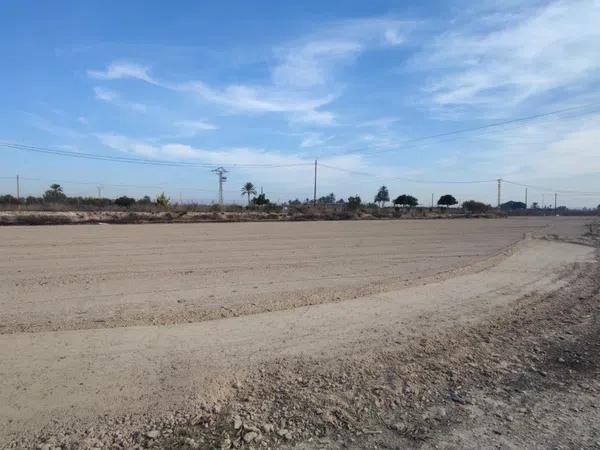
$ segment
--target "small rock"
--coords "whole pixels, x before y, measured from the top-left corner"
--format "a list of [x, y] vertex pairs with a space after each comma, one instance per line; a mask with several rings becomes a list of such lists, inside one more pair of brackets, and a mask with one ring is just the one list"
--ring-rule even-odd
[[233, 421], [234, 427], [235, 431], [236, 430], [240, 429], [242, 425], [242, 421], [240, 417], [239, 416], [235, 416]]
[[199, 444], [193, 439], [188, 437], [188, 438], [185, 439], [185, 443], [193, 449], [199, 448]]
[[405, 428], [404, 424], [400, 423], [396, 423], [391, 426], [392, 430], [393, 429], [400, 432], [404, 430]]
[[151, 439], [155, 439], [159, 437], [160, 433], [158, 430], [151, 430], [146, 433], [146, 436]]
[[221, 450], [227, 450], [231, 448], [231, 440], [227, 437], [222, 441], [221, 446]]
[[564, 363], [565, 361], [565, 359], [561, 357], [559, 357], [558, 360], [559, 363]]
[[253, 442], [258, 436], [258, 433], [252, 431], [247, 433], [243, 435], [243, 438], [244, 442], [249, 443]]
[[466, 400], [461, 397], [461, 396], [454, 392], [451, 392], [450, 395], [450, 399], [453, 401], [462, 405], [464, 405], [468, 402]]
[[274, 427], [273, 425], [269, 423], [266, 423], [262, 425], [262, 428], [265, 433], [270, 433], [274, 431]]

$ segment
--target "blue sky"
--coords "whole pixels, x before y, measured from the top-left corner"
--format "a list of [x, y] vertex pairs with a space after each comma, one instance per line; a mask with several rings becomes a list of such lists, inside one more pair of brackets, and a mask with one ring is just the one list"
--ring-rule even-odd
[[[444, 181], [508, 180], [549, 188], [529, 190], [529, 201], [549, 200], [552, 190], [600, 192], [600, 1], [398, 2], [166, 2], [151, 1], [53, 2], [7, 1], [0, 6], [0, 53], [4, 63], [0, 72], [0, 141], [84, 153], [200, 163], [207, 167], [161, 167], [79, 159], [0, 148], [0, 191], [14, 192], [14, 174], [21, 174], [24, 194], [39, 194], [51, 181], [61, 182], [68, 194], [95, 195], [99, 183], [105, 195], [154, 195], [163, 190], [175, 199], [212, 201], [216, 194], [216, 179], [208, 166], [222, 165], [230, 169], [225, 200], [243, 202], [238, 189], [248, 180], [263, 188], [273, 200], [312, 197], [312, 160], [319, 159], [319, 193], [372, 198], [378, 186], [386, 183], [393, 196], [409, 192], [428, 205], [432, 194], [453, 193], [461, 200], [473, 198], [495, 203], [496, 183], [451, 184]], [[428, 139], [421, 138], [574, 107], [566, 112], [489, 128]], [[600, 195], [563, 192], [558, 202], [572, 206], [596, 206]], [[504, 199], [523, 199], [523, 188], [505, 183]], [[272, 164], [282, 168], [247, 167]]]

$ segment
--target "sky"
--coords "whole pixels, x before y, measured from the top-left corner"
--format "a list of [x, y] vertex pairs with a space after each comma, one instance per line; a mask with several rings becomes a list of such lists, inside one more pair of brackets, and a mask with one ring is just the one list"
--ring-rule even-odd
[[[221, 165], [229, 171], [224, 188], [226, 202], [243, 202], [239, 188], [249, 180], [276, 202], [313, 197], [314, 160], [318, 160], [318, 196], [334, 192], [338, 198], [356, 194], [371, 202], [379, 186], [386, 185], [392, 197], [410, 193], [426, 205], [443, 194], [453, 193], [460, 201], [474, 199], [496, 204], [497, 178], [503, 178], [502, 200], [524, 200], [524, 184], [528, 184], [528, 202], [551, 203], [557, 190], [560, 205], [596, 207], [600, 199], [600, 0], [540, 1], [305, 1], [301, 2], [91, 1], [87, 2], [7, 0], [0, 4], [0, 193], [15, 193], [15, 175], [20, 175], [22, 195], [38, 195], [55, 181], [70, 195], [103, 196], [154, 196], [163, 191], [175, 201], [216, 201], [217, 177], [211, 170]], [[173, 165], [133, 164], [36, 152], [7, 147], [6, 143], [78, 154], [177, 162]]]

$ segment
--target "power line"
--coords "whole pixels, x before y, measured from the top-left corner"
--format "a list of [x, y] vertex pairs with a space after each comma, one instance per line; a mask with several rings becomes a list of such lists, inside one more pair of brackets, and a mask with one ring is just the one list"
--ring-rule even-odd
[[509, 180], [503, 179], [504, 182], [514, 185], [529, 188], [535, 190], [548, 192], [552, 192], [566, 194], [592, 195], [600, 195], [600, 192], [589, 191], [567, 190], [556, 189], [540, 186], [522, 183], [514, 182]]
[[339, 167], [333, 166], [326, 164], [320, 163], [320, 166], [335, 170], [344, 172], [355, 175], [359, 175], [366, 176], [392, 181], [403, 181], [415, 183], [426, 184], [478, 184], [496, 182], [496, 179], [484, 180], [467, 180], [463, 181], [451, 180], [433, 180], [415, 179], [403, 177], [394, 177], [390, 178], [367, 172], [359, 171], [355, 171]]
[[[213, 168], [219, 164], [200, 163], [166, 160], [161, 160], [137, 158], [118, 156], [101, 155], [82, 152], [77, 152], [40, 147], [0, 141], [0, 146], [21, 151], [25, 151], [32, 152], [84, 159], [98, 160], [123, 163], [146, 165], [176, 167], [201, 168]], [[313, 163], [305, 163], [275, 164], [241, 164], [237, 163], [227, 164], [231, 167], [246, 168], [281, 168], [288, 167], [309, 166]]]
[[[474, 127], [466, 128], [435, 134], [422, 136], [407, 140], [397, 147], [379, 150], [358, 149], [340, 153], [342, 155], [354, 154], [357, 153], [373, 155], [418, 147], [424, 144], [424, 141], [438, 139], [444, 137], [450, 137], [461, 134], [484, 130], [527, 121], [578, 110], [594, 106], [598, 106], [598, 103], [592, 103], [581, 105], [528, 116], [525, 116], [507, 120]], [[598, 112], [600, 110], [594, 110], [582, 112], [568, 117], [577, 117]], [[514, 127], [510, 129], [516, 129], [521, 127]]]
[[[100, 185], [107, 187], [118, 187], [142, 189], [165, 189], [165, 188], [181, 190], [190, 190], [212, 192], [214, 191], [211, 189], [205, 189], [194, 187], [172, 187], [166, 184], [154, 185], [141, 185], [117, 183], [117, 184], [98, 181], [82, 181], [59, 179], [54, 178], [50, 179], [48, 178], [26, 177], [20, 177], [21, 180], [33, 181], [50, 182], [50, 183], [55, 182], [65, 184], [91, 185], [95, 186]], [[14, 179], [14, 177], [0, 177], [0, 179]]]
[[[121, 188], [148, 189], [162, 189], [172, 191], [187, 191], [214, 192], [214, 189], [194, 187], [184, 186], [172, 186], [168, 183], [152, 185], [145, 185], [118, 183], [109, 183], [102, 181], [91, 181], [69, 180], [58, 178], [20, 177], [20, 180], [31, 181], [35, 181], [47, 183], [59, 183], [64, 185], [68, 185], [72, 184], [79, 185], [96, 186], [100, 185], [104, 187]], [[282, 191], [276, 190], [271, 193], [274, 195], [298, 195], [301, 193], [305, 196], [309, 193], [305, 187], [300, 187], [295, 191]], [[15, 180], [15, 176], [0, 176], [0, 180]], [[239, 193], [239, 190], [231, 190], [223, 189], [223, 193]]]

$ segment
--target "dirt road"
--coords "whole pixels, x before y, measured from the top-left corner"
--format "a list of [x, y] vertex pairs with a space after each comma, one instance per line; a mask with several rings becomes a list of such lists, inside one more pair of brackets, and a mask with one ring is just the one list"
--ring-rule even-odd
[[[334, 359], [358, 362], [364, 355], [399, 348], [420, 339], [501, 316], [523, 298], [546, 295], [569, 285], [579, 275], [578, 267], [591, 264], [595, 255], [593, 247], [531, 238], [508, 250], [526, 232], [574, 237], [582, 232], [585, 219], [514, 219], [508, 220], [282, 224], [255, 224], [144, 226], [14, 228], [2, 233], [1, 247], [9, 257], [2, 262], [2, 320], [3, 334], [0, 339], [0, 444], [36, 435], [40, 430], [56, 439], [105, 439], [117, 420], [127, 432], [144, 427], [173, 413], [184, 421], [205, 414], [204, 405], [224, 402], [239, 389], [238, 382], [277, 361], [307, 357], [328, 364]], [[78, 435], [104, 416], [104, 432]], [[202, 322], [219, 314], [242, 316]], [[255, 307], [246, 308], [244, 295]], [[506, 254], [484, 261], [504, 250]]]

